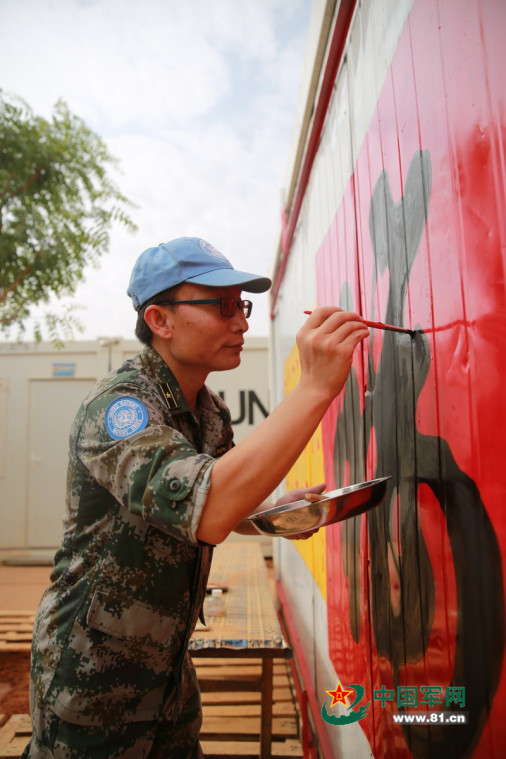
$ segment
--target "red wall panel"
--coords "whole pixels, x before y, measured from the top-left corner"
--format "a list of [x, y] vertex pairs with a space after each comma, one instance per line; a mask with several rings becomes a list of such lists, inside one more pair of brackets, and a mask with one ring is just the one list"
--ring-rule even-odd
[[[504, 669], [504, 557], [506, 553], [505, 479], [503, 446], [506, 412], [501, 380], [506, 368], [505, 292], [506, 228], [504, 43], [506, 28], [506, 3], [499, 2], [415, 0], [339, 209], [317, 256], [318, 302], [359, 310], [366, 318], [407, 326], [416, 331], [415, 337], [373, 330], [362, 354], [358, 353], [347, 386], [323, 422], [327, 487], [389, 474], [392, 478], [385, 503], [369, 515], [327, 530], [329, 652], [342, 683], [361, 683], [371, 704], [370, 716], [359, 721], [376, 756], [500, 757], [506, 735], [506, 675]], [[392, 721], [397, 704], [382, 705], [373, 695], [382, 685], [395, 691], [401, 686], [464, 686], [468, 725], [401, 728]]]

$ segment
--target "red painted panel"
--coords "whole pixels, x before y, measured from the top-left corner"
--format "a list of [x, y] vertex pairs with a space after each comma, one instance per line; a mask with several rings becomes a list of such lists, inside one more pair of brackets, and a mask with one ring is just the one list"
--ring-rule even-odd
[[[343, 684], [362, 683], [372, 712], [360, 722], [376, 756], [500, 757], [506, 733], [506, 674], [504, 668], [504, 557], [506, 549], [505, 483], [503, 449], [506, 407], [500, 381], [506, 369], [505, 293], [506, 209], [506, 101], [503, 81], [506, 4], [501, 2], [415, 0], [345, 195], [317, 259], [318, 301], [359, 309], [365, 317], [416, 328], [416, 339], [373, 331], [369, 342], [357, 357], [345, 391], [329, 412], [323, 424], [327, 484], [338, 486], [374, 476], [393, 475], [386, 503], [366, 518], [327, 530], [329, 652]], [[391, 720], [397, 704], [382, 705], [373, 698], [377, 689], [451, 685], [465, 687], [469, 725], [401, 728]]]

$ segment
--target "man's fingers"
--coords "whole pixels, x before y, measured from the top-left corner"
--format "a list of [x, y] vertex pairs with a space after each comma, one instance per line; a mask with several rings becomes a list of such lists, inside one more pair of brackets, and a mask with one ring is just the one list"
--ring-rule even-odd
[[313, 311], [306, 321], [307, 325], [313, 328], [317, 328], [322, 324], [333, 314], [342, 312], [342, 309], [334, 306], [325, 306], [317, 308]]
[[300, 491], [304, 494], [309, 493], [316, 494], [318, 493], [322, 493], [325, 488], [326, 484], [327, 483], [319, 483], [319, 484], [311, 486]]
[[319, 329], [323, 332], [331, 334], [344, 324], [356, 323], [355, 329], [362, 325], [367, 328], [360, 316], [353, 312], [344, 311], [338, 307], [332, 306], [327, 306], [316, 309], [307, 320], [306, 325], [313, 329]]
[[307, 493], [303, 496], [305, 500], [312, 503], [320, 501], [324, 497], [322, 493]]
[[308, 539], [318, 532], [319, 528], [315, 528], [317, 529], [307, 531], [303, 533], [299, 533], [287, 536], [283, 536], [287, 539], [290, 540], [306, 540]]
[[[323, 313], [318, 315], [318, 319], [311, 325], [310, 320], [316, 312], [313, 313], [302, 329], [306, 333], [305, 338], [316, 346], [323, 337], [333, 341], [334, 339], [339, 343], [351, 342], [355, 344], [369, 335], [369, 329], [360, 316], [352, 312], [347, 312], [334, 309], [330, 310], [330, 306], [320, 309]], [[326, 318], [320, 318], [325, 315], [326, 313]]]

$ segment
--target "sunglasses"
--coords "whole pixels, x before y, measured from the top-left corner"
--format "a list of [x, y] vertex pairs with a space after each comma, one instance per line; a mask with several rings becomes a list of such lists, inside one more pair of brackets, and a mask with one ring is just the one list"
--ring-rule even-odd
[[233, 317], [239, 308], [241, 310], [246, 319], [250, 317], [252, 309], [252, 301], [246, 300], [236, 299], [232, 297], [223, 297], [219, 298], [200, 299], [188, 300], [183, 300], [165, 301], [157, 305], [167, 305], [188, 304], [192, 305], [211, 304], [220, 306], [220, 314], [225, 317]]

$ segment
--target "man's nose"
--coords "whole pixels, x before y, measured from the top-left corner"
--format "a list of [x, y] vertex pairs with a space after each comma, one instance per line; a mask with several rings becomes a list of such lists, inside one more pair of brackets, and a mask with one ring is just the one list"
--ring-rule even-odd
[[232, 318], [233, 326], [234, 331], [238, 331], [245, 332], [249, 329], [249, 324], [241, 308], [237, 308], [236, 312]]

